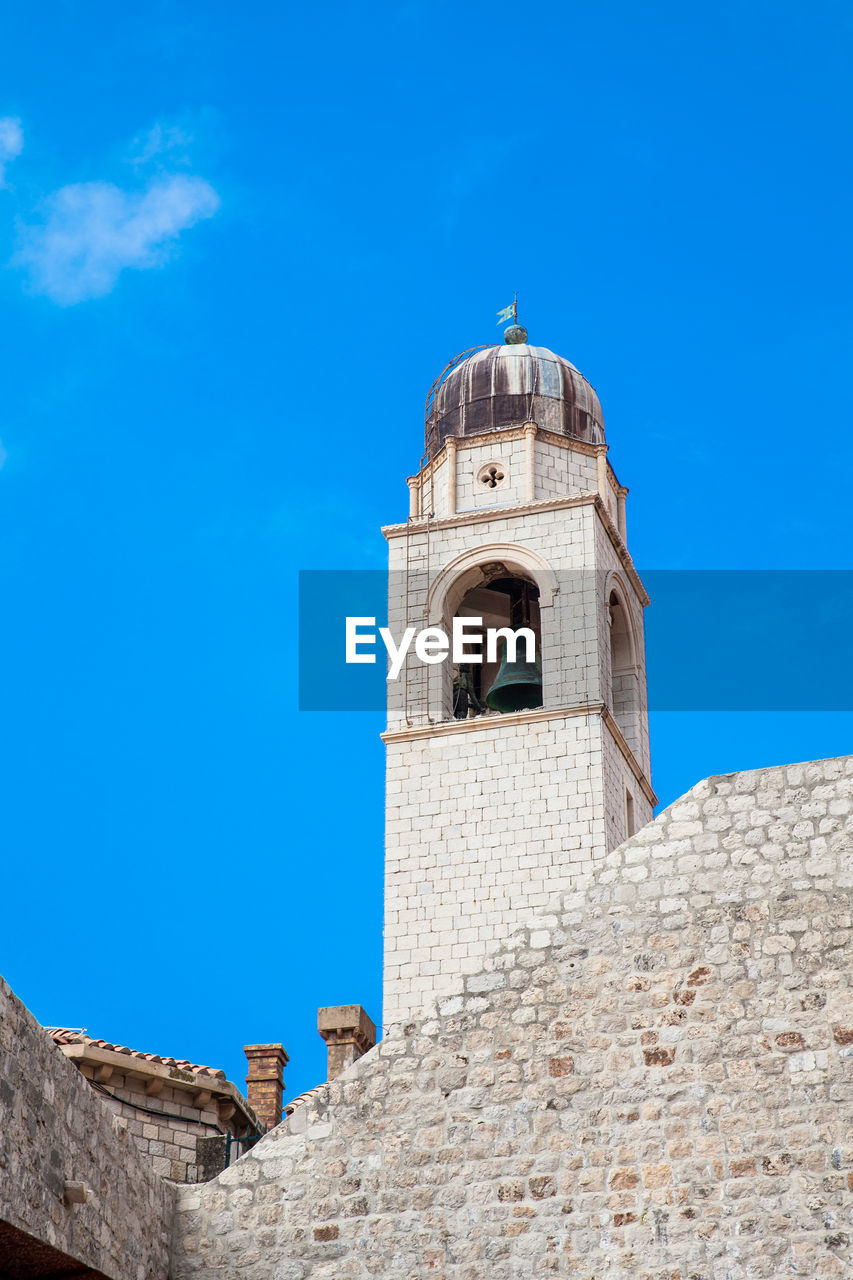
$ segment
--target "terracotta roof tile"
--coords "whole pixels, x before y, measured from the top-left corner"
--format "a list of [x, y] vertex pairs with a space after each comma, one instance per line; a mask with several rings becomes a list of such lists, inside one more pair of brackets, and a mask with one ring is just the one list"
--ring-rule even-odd
[[203, 1075], [207, 1075], [219, 1080], [225, 1080], [226, 1076], [223, 1070], [200, 1064], [195, 1064], [188, 1061], [135, 1050], [100, 1039], [93, 1039], [81, 1028], [47, 1027], [47, 1031], [57, 1045], [70, 1044], [84, 1044], [96, 1048], [127, 1055], [134, 1058]]
[[297, 1096], [285, 1105], [284, 1110], [285, 1116], [289, 1117], [295, 1110], [318, 1097], [326, 1090], [326, 1082], [308, 1090]]

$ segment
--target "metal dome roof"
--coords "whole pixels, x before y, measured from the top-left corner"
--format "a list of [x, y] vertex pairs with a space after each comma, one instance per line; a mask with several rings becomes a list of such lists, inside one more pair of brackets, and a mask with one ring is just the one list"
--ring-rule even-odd
[[436, 390], [429, 414], [429, 425], [437, 449], [448, 436], [464, 436], [521, 425], [526, 421], [535, 421], [540, 428], [596, 444], [605, 443], [602, 407], [593, 388], [571, 363], [546, 348], [522, 343], [511, 345], [496, 345], [474, 353], [452, 368]]

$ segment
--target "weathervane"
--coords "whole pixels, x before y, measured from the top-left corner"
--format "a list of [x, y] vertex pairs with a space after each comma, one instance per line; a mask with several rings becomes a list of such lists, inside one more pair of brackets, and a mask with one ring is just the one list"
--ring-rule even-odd
[[528, 336], [527, 331], [523, 326], [518, 324], [517, 313], [517, 302], [518, 294], [515, 290], [513, 303], [497, 313], [498, 317], [497, 324], [509, 324], [504, 333], [504, 342], [509, 345], [526, 344]]

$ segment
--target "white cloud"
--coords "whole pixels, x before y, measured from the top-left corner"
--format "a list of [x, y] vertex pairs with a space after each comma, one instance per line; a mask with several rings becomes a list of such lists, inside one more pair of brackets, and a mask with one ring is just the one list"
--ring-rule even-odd
[[23, 149], [23, 132], [20, 120], [12, 117], [0, 117], [0, 187], [5, 186], [5, 168], [8, 163], [20, 155]]
[[203, 178], [184, 175], [167, 175], [154, 180], [144, 192], [128, 192], [109, 182], [92, 182], [68, 185], [57, 190], [46, 200], [44, 222], [20, 229], [20, 246], [12, 262], [28, 271], [31, 288], [64, 306], [108, 294], [125, 268], [145, 269], [162, 265], [179, 233], [216, 213], [220, 203], [217, 193]]
[[177, 125], [164, 125], [159, 123], [145, 133], [136, 136], [132, 145], [133, 154], [128, 157], [130, 163], [138, 167], [164, 156], [168, 156], [171, 167], [190, 164], [189, 149], [194, 140], [193, 135]]

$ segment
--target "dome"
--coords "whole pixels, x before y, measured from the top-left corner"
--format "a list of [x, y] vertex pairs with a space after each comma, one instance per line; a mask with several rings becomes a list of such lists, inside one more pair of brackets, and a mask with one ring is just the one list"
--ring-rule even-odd
[[595, 444], [605, 443], [601, 405], [593, 388], [571, 363], [546, 348], [522, 343], [496, 345], [474, 353], [454, 367], [437, 389], [428, 418], [436, 449], [449, 436], [465, 436], [517, 426], [533, 420], [542, 429]]

